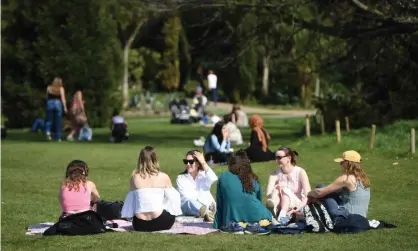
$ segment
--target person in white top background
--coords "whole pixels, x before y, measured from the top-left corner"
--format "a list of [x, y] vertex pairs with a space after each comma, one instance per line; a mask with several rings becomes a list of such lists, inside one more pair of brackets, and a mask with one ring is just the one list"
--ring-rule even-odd
[[217, 76], [215, 75], [213, 70], [209, 70], [209, 73], [207, 78], [208, 80], [208, 87], [212, 94], [213, 101], [216, 106], [218, 100], [217, 89]]
[[186, 166], [186, 170], [178, 176], [176, 182], [178, 190], [180, 194], [182, 206], [181, 207], [184, 215], [197, 216], [206, 220], [204, 221], [213, 221], [216, 208], [215, 201], [210, 191], [211, 185], [218, 180], [217, 176], [206, 162], [203, 153], [197, 150], [192, 150], [187, 153], [183, 162]]

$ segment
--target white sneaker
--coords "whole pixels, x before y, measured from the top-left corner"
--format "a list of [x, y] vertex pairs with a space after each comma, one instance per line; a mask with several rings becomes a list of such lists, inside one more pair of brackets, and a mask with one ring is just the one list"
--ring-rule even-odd
[[50, 141], [52, 140], [51, 134], [48, 132], [47, 131], [46, 136], [47, 140]]

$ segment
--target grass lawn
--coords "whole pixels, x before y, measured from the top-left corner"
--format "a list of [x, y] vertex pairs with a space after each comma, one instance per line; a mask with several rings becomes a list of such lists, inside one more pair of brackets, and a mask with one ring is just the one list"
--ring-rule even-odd
[[[417, 185], [418, 158], [408, 154], [409, 147], [408, 138], [410, 127], [418, 128], [418, 121], [401, 122], [386, 128], [377, 128], [375, 149], [368, 150], [368, 129], [356, 130], [342, 135], [342, 143], [337, 145], [334, 135], [314, 136], [309, 139], [303, 139], [303, 119], [266, 119], [266, 127], [273, 137], [270, 146], [273, 150], [282, 144], [295, 148], [300, 154], [299, 165], [306, 169], [310, 178], [311, 185], [330, 182], [339, 174], [340, 168], [333, 160], [344, 150], [355, 149], [363, 155], [363, 166], [371, 180], [372, 194], [369, 215], [370, 219], [384, 220], [399, 226], [395, 229], [382, 229], [354, 235], [318, 234], [306, 234], [295, 236], [282, 236], [278, 235], [264, 236], [236, 236], [217, 233], [205, 236], [195, 236], [134, 233], [108, 233], [101, 235], [78, 237], [57, 237], [25, 236], [25, 232], [29, 224], [58, 220], [60, 212], [59, 204], [57, 199], [60, 182], [63, 177], [67, 163], [73, 159], [81, 159], [87, 162], [90, 168], [90, 177], [97, 185], [102, 198], [108, 200], [123, 200], [129, 188], [128, 183], [129, 177], [136, 164], [139, 151], [144, 145], [152, 145], [157, 149], [163, 171], [169, 174], [174, 183], [177, 174], [185, 169], [181, 160], [187, 151], [195, 148], [192, 144], [193, 139], [207, 135], [210, 129], [196, 126], [169, 125], [167, 118], [129, 119], [131, 137], [129, 142], [121, 144], [107, 143], [108, 133], [107, 129], [95, 129], [94, 142], [87, 143], [71, 142], [46, 142], [41, 134], [37, 135], [21, 130], [12, 130], [6, 140], [2, 141], [2, 194], [1, 230], [2, 250], [174, 250], [356, 250], [418, 250]], [[269, 173], [276, 168], [275, 162], [253, 164], [254, 171], [259, 175], [264, 191]], [[249, 141], [249, 130], [245, 128], [242, 132], [246, 141]], [[215, 167], [215, 172], [220, 175], [227, 167]]]

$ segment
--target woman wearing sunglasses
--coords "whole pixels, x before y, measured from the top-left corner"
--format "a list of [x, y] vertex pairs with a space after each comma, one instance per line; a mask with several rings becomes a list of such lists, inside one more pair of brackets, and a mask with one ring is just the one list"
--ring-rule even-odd
[[186, 170], [178, 176], [176, 182], [178, 190], [181, 196], [182, 210], [184, 215], [195, 216], [203, 218], [207, 221], [212, 221], [216, 210], [215, 201], [210, 191], [211, 185], [218, 180], [217, 176], [206, 162], [203, 154], [197, 150], [192, 150], [187, 153], [183, 162], [186, 166]]
[[267, 207], [272, 213], [274, 217], [278, 219], [281, 223], [286, 224], [289, 220], [292, 214], [302, 209], [308, 202], [307, 195], [311, 190], [308, 175], [304, 169], [296, 165], [296, 157], [298, 153], [290, 148], [286, 147], [280, 147], [276, 153], [276, 162], [279, 168], [272, 172], [268, 180], [267, 193]]

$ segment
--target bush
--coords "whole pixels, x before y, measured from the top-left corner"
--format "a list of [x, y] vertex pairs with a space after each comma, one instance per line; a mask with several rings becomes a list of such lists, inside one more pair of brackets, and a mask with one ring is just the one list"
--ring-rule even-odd
[[20, 83], [13, 83], [10, 77], [7, 77], [2, 86], [2, 112], [7, 120], [5, 124], [8, 128], [18, 128], [30, 126], [33, 121], [37, 118], [45, 118], [45, 103], [46, 99], [45, 92], [31, 87], [33, 85], [28, 82]]
[[[324, 97], [315, 99], [314, 104], [318, 111], [324, 118], [324, 124], [326, 132], [335, 131], [335, 120], [340, 120], [341, 124], [343, 123], [346, 116], [349, 118], [351, 128], [358, 128], [375, 124], [379, 125], [388, 123], [388, 121], [377, 112], [373, 106], [365, 102], [365, 100], [358, 94], [339, 94], [328, 93]], [[320, 117], [316, 117], [313, 124], [313, 128], [315, 131], [319, 131]]]

